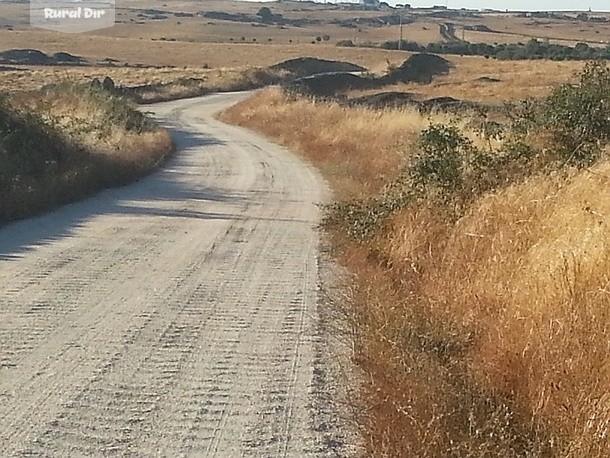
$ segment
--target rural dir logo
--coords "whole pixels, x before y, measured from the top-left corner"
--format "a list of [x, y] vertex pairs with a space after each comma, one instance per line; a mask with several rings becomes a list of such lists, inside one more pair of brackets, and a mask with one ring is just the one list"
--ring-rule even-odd
[[81, 33], [111, 27], [115, 25], [115, 0], [30, 0], [30, 24], [34, 27], [68, 33]]

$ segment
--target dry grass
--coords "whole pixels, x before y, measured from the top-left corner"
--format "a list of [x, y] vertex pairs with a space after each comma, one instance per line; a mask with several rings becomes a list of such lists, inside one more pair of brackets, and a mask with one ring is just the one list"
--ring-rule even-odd
[[[196, 41], [155, 41], [141, 37], [92, 36], [85, 34], [76, 34], [72, 36], [43, 30], [9, 31], [2, 29], [0, 33], [0, 41], [4, 49], [22, 48], [25, 42], [30, 47], [50, 54], [61, 51], [93, 59], [102, 59], [109, 58], [132, 64], [202, 68], [205, 64], [211, 68], [223, 67], [266, 66], [291, 58], [303, 56], [313, 56], [330, 59], [350, 61], [374, 69], [383, 67], [387, 58], [396, 55], [396, 51], [365, 48], [343, 48], [334, 45], [335, 37], [331, 44], [310, 44], [318, 34], [316, 33], [303, 40], [281, 43], [276, 40], [268, 44], [266, 36], [257, 38], [257, 43], [252, 42], [252, 35], [243, 32], [235, 38], [236, 42], [231, 43], [228, 39], [224, 42], [204, 43]], [[245, 36], [247, 43], [240, 43], [241, 36]]]
[[[360, 197], [378, 192], [398, 171], [404, 160], [403, 150], [410, 148], [410, 144], [421, 129], [429, 124], [429, 120], [422, 117], [414, 107], [398, 110], [373, 112], [367, 109], [349, 109], [336, 104], [324, 104], [322, 111], [319, 103], [302, 99], [290, 99], [282, 94], [279, 89], [268, 89], [233, 107], [223, 114], [223, 119], [262, 131], [281, 143], [303, 152], [325, 171], [341, 198]], [[289, 119], [291, 128], [286, 127]]]
[[[107, 76], [113, 79], [116, 85], [127, 86], [156, 85], [163, 85], [191, 79], [200, 80], [201, 86], [210, 91], [221, 91], [226, 90], [248, 81], [253, 81], [262, 70], [257, 67], [243, 67], [206, 69], [189, 67], [175, 68], [171, 67], [157, 68], [94, 67], [65, 67], [25, 66], [17, 70], [13, 70], [0, 72], [0, 84], [5, 90], [16, 91], [29, 91], [38, 89], [44, 85], [68, 82], [78, 84], [85, 84], [90, 82], [95, 78], [101, 81]], [[269, 76], [274, 76], [273, 72], [264, 69]]]
[[[447, 75], [436, 77], [431, 84], [425, 85], [414, 83], [389, 86], [383, 89], [414, 93], [419, 95], [421, 99], [445, 96], [449, 96], [459, 99], [494, 104], [501, 104], [506, 101], [515, 101], [530, 97], [540, 97], [546, 95], [557, 85], [574, 79], [574, 74], [582, 69], [584, 63], [575, 61], [567, 62], [556, 62], [544, 60], [522, 61], [501, 61], [479, 57], [442, 56], [453, 64], [454, 68]], [[498, 82], [479, 81], [479, 77], [487, 77], [499, 80]], [[355, 91], [350, 94], [356, 96], [378, 91]], [[387, 62], [392, 65], [400, 65], [403, 61], [394, 59]]]
[[2, 126], [5, 133], [9, 128], [9, 135], [3, 135], [0, 147], [5, 153], [0, 157], [1, 167], [0, 180], [3, 190], [0, 196], [0, 223], [21, 218], [77, 200], [108, 187], [123, 185], [152, 171], [173, 151], [173, 144], [168, 132], [154, 124], [122, 100], [112, 97], [104, 91], [65, 84], [53, 89], [10, 95], [10, 103], [2, 101], [0, 115], [7, 124]]
[[[370, 312], [362, 316], [372, 333], [365, 338], [364, 359], [380, 360], [376, 349], [367, 345], [381, 345], [379, 334], [391, 337], [386, 352], [400, 378], [383, 392], [391, 398], [382, 405], [406, 408], [405, 415], [417, 419], [416, 424], [434, 424], [443, 430], [438, 446], [432, 454], [420, 449], [417, 456], [439, 456], [449, 440], [480, 454], [456, 456], [498, 456], [482, 453], [486, 448], [504, 456], [601, 457], [609, 454], [608, 427], [610, 420], [610, 405], [607, 398], [610, 355], [608, 320], [609, 258], [607, 254], [610, 233], [607, 229], [610, 208], [603, 197], [610, 189], [610, 164], [605, 163], [590, 171], [573, 171], [564, 175], [538, 178], [480, 199], [463, 219], [450, 226], [429, 210], [417, 208], [400, 211], [375, 243], [395, 281], [401, 281], [400, 295], [382, 293], [373, 317]], [[447, 425], [464, 415], [457, 406], [467, 409], [475, 429], [497, 435], [494, 439], [462, 427], [462, 437], [452, 435]], [[395, 390], [436, 406], [436, 413], [408, 408], [390, 394]], [[376, 415], [368, 419], [374, 429], [394, 430], [395, 426]], [[367, 368], [375, 386], [387, 378], [383, 368]], [[376, 449], [395, 446], [402, 451], [400, 438], [393, 436], [386, 442], [372, 445]], [[422, 376], [431, 394], [421, 393]], [[476, 410], [491, 405], [498, 413]], [[433, 352], [423, 346], [421, 340], [434, 345]], [[411, 371], [417, 370], [418, 376], [404, 377]], [[431, 352], [437, 359], [428, 364]]]
[[[609, 455], [610, 397], [610, 326], [610, 255], [610, 204], [606, 197], [610, 189], [610, 161], [588, 168], [538, 176], [479, 198], [459, 220], [449, 219], [443, 209], [428, 203], [414, 204], [395, 213], [370, 241], [358, 242], [332, 232], [336, 256], [357, 277], [347, 308], [354, 341], [354, 359], [363, 372], [357, 410], [369, 457], [539, 457], [601, 458]], [[418, 132], [430, 122], [412, 111], [375, 111], [343, 108], [335, 104], [286, 99], [276, 91], [267, 91], [231, 110], [224, 118], [259, 130], [283, 143], [299, 149], [325, 173], [342, 199], [375, 195], [408, 156]]]

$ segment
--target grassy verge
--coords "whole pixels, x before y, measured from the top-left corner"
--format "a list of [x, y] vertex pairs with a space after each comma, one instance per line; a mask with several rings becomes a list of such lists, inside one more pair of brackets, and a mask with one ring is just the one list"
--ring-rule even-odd
[[354, 343], [354, 360], [363, 373], [355, 410], [369, 456], [468, 457], [604, 457], [610, 455], [610, 376], [609, 280], [610, 206], [606, 197], [610, 188], [610, 162], [607, 158], [608, 125], [606, 100], [610, 91], [610, 75], [602, 67], [590, 66], [584, 70], [577, 85], [560, 87], [544, 100], [526, 102], [511, 111], [501, 136], [486, 129], [467, 129], [474, 121], [463, 119], [452, 125], [441, 113], [431, 120], [408, 110], [378, 112], [289, 98], [276, 91], [266, 91], [226, 112], [224, 118], [259, 130], [307, 155], [328, 176], [342, 202], [330, 209], [328, 226], [337, 258], [355, 275], [356, 284], [345, 305]]
[[124, 100], [114, 96], [103, 90], [77, 85], [63, 84], [48, 89], [27, 93], [4, 95], [0, 100], [0, 217], [0, 223], [25, 217], [65, 203], [71, 202], [108, 187], [123, 185], [153, 170], [172, 150], [173, 146], [168, 133], [153, 123]]

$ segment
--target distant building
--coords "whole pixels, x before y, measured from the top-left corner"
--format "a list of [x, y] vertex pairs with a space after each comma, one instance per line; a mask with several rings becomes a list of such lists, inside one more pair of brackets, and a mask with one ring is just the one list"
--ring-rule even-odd
[[380, 0], [360, 0], [360, 5], [361, 5], [366, 8], [368, 8], [375, 9], [380, 7]]

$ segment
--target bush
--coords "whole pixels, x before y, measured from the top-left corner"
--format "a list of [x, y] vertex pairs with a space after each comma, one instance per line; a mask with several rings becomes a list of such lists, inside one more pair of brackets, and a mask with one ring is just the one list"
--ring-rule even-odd
[[576, 84], [565, 84], [557, 88], [545, 101], [539, 113], [542, 117], [542, 125], [552, 131], [559, 152], [566, 161], [581, 165], [587, 165], [593, 162], [599, 155], [602, 149], [610, 140], [610, 70], [605, 62], [588, 62], [580, 75], [580, 81]]
[[474, 147], [471, 142], [462, 135], [456, 126], [447, 126], [440, 124], [431, 126], [422, 132], [419, 139], [420, 153], [416, 154], [413, 162], [410, 166], [408, 172], [414, 186], [419, 192], [428, 194], [438, 189], [444, 196], [462, 191], [464, 186], [463, 171], [468, 156], [472, 155]]
[[9, 182], [16, 183], [24, 179], [37, 178], [43, 175], [47, 169], [57, 167], [72, 149], [51, 126], [45, 123], [40, 116], [34, 113], [16, 110], [8, 101], [5, 96], [1, 98], [0, 103], [0, 177], [3, 189], [10, 189]]
[[336, 46], [343, 47], [355, 47], [355, 45], [353, 41], [351, 40], [341, 40], [336, 43]]

